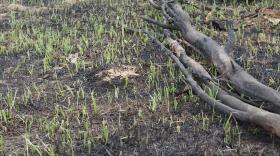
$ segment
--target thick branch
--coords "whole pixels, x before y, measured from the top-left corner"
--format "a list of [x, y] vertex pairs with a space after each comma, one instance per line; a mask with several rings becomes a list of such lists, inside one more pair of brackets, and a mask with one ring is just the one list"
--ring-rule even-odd
[[[242, 119], [247, 119], [247, 121], [254, 123], [273, 133], [274, 133], [280, 137], [280, 115], [272, 113], [269, 112], [248, 104], [235, 97], [230, 95], [225, 91], [211, 81], [205, 79], [205, 75], [210, 76], [204, 68], [197, 62], [191, 58], [187, 56], [183, 47], [175, 40], [167, 36], [167, 40], [168, 44], [172, 47], [174, 53], [178, 56], [179, 56], [180, 61], [185, 67], [190, 68], [197, 73], [202, 73], [204, 74], [199, 74], [199, 77], [207, 87], [217, 91], [217, 99], [221, 101], [224, 104], [236, 110], [242, 111], [244, 115], [247, 117]], [[186, 69], [180, 68], [183, 72], [184, 74]], [[188, 81], [189, 84], [193, 81]], [[200, 97], [203, 99], [200, 94], [199, 98]], [[176, 60], [176, 64], [178, 64]], [[194, 87], [193, 85], [190, 86]]]
[[249, 74], [240, 66], [226, 53], [224, 48], [219, 45], [219, 44], [209, 37], [195, 30], [191, 25], [191, 21], [189, 16], [181, 7], [178, 3], [170, 3], [168, 9], [172, 10], [175, 15], [173, 18], [174, 24], [178, 27], [182, 34], [184, 39], [193, 46], [200, 51], [201, 54], [212, 62], [217, 68], [220, 74], [224, 75], [225, 77], [229, 79], [239, 92], [251, 96], [256, 97], [269, 102], [279, 107], [280, 107], [280, 94], [275, 90], [259, 82]]
[[176, 56], [159, 41], [152, 36], [149, 32], [145, 31], [144, 31], [152, 41], [154, 41], [159, 47], [160, 45], [161, 50], [165, 52], [168, 56], [172, 58], [174, 61], [179, 67], [185, 76], [187, 78], [185, 79], [188, 84], [190, 84], [193, 89], [194, 92], [204, 101], [220, 111], [227, 114], [231, 114], [238, 119], [244, 121], [248, 121], [248, 119], [244, 112], [234, 109], [225, 105], [211, 97], [209, 97], [197, 83], [198, 82], [194, 81], [191, 75], [186, 69], [185, 67]]

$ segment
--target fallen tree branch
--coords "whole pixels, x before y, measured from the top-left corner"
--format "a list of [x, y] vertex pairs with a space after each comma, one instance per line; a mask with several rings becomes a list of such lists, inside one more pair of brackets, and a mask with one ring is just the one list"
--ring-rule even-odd
[[243, 113], [246, 113], [235, 109], [233, 109], [225, 105], [211, 97], [209, 97], [197, 83], [193, 79], [190, 73], [189, 72], [176, 56], [168, 49], [158, 40], [151, 35], [148, 31], [142, 31], [147, 34], [149, 38], [159, 46], [161, 51], [166, 52], [164, 53], [173, 59], [173, 60], [179, 67], [185, 76], [186, 77], [185, 81], [189, 84], [190, 84], [193, 90], [203, 101], [207, 101], [208, 104], [222, 112], [227, 114], [231, 114], [235, 117], [243, 121], [247, 121], [248, 120], [246, 115]]
[[[226, 114], [232, 114], [237, 119], [243, 121], [254, 123], [275, 134], [280, 137], [280, 115], [267, 111], [251, 105], [243, 101], [241, 97], [230, 95], [223, 86], [217, 84], [203, 66], [188, 56], [187, 55], [184, 48], [172, 37], [177, 38], [174, 34], [172, 34], [166, 29], [170, 29], [166, 23], [170, 23], [180, 31], [183, 37], [182, 43], [183, 42], [199, 53], [215, 65], [222, 78], [231, 83], [240, 94], [244, 94], [252, 97], [256, 97], [262, 100], [267, 101], [276, 106], [280, 107], [280, 94], [275, 90], [259, 82], [248, 73], [230, 57], [229, 53], [232, 51], [234, 43], [234, 32], [229, 31], [228, 41], [225, 47], [221, 46], [215, 41], [202, 33], [197, 31], [191, 24], [191, 19], [190, 17], [175, 0], [161, 0], [160, 4], [156, 4], [157, 9], [161, 9], [163, 16], [165, 17], [165, 23], [161, 23], [155, 22], [151, 20], [153, 24], [163, 27], [167, 42], [172, 51], [166, 48], [161, 42], [151, 35], [151, 33], [144, 31], [160, 48], [166, 54], [173, 59], [185, 76], [186, 83], [190, 85], [195, 94], [203, 101], [218, 110]], [[211, 97], [203, 90], [201, 86], [217, 91], [217, 95], [215, 98]], [[197, 78], [199, 78], [199, 82], [194, 80], [192, 74]]]
[[[203, 70], [199, 72], [203, 74], [206, 70], [202, 68], [202, 66], [198, 63], [187, 56], [181, 50], [178, 52], [177, 50], [175, 53], [180, 55], [182, 62], [182, 58], [188, 58], [185, 60], [192, 60], [185, 62], [185, 65], [168, 49], [160, 42], [156, 39], [148, 32], [144, 31], [149, 37], [154, 42], [170, 57], [171, 57], [178, 66], [185, 76], [186, 77], [185, 81], [191, 86], [196, 95], [202, 99], [205, 102], [209, 104], [213, 107], [224, 113], [228, 114], [232, 114], [235, 118], [240, 120], [254, 123], [275, 134], [280, 137], [280, 115], [271, 113], [267, 111], [258, 108], [245, 103], [237, 98], [231, 96], [226, 92], [222, 90], [212, 82], [204, 79], [204, 82], [208, 87], [217, 89], [218, 93], [217, 95], [218, 101], [211, 97], [206, 94], [203, 90], [192, 77], [186, 68], [186, 67], [194, 69], [198, 71]], [[169, 38], [170, 45], [174, 47], [174, 42]], [[182, 48], [175, 49], [175, 50], [182, 49]]]
[[230, 80], [237, 90], [242, 94], [262, 99], [262, 100], [267, 101], [276, 106], [280, 107], [280, 94], [275, 90], [257, 81], [254, 77], [249, 74], [239, 65], [232, 59], [222, 46], [209, 37], [199, 32], [192, 27], [191, 23], [191, 19], [188, 13], [184, 12], [180, 4], [176, 3], [177, 2], [172, 2], [167, 5], [168, 12], [172, 12], [173, 20], [172, 22], [177, 26], [182, 34], [183, 38], [194, 47], [200, 51], [201, 55], [206, 58], [216, 66], [220, 74]]
[[[181, 63], [185, 66], [184, 67], [192, 69], [196, 73], [200, 73], [199, 77], [207, 87], [217, 91], [217, 99], [221, 101], [222, 104], [228, 106], [236, 111], [236, 110], [245, 112], [241, 114], [244, 115], [241, 119], [237, 115], [237, 119], [241, 120], [246, 119], [245, 121], [251, 122], [256, 124], [273, 133], [280, 137], [280, 115], [269, 112], [248, 104], [235, 97], [230, 95], [225, 91], [218, 86], [209, 79], [205, 79], [205, 75], [210, 76], [206, 70], [197, 62], [188, 56], [187, 56], [185, 51], [183, 47], [175, 40], [169, 37], [166, 38], [166, 39], [170, 47], [172, 47], [172, 50], [176, 55], [179, 59], [180, 63]], [[184, 74], [187, 78], [189, 73], [183, 71], [187, 70], [180, 67], [181, 70]], [[199, 95], [198, 95], [202, 100], [206, 100], [208, 98], [202, 97], [201, 98], [201, 94]], [[178, 66], [178, 61], [173, 59], [176, 63]], [[198, 89], [192, 88], [193, 90], [197, 90]], [[192, 87], [196, 87], [195, 86], [191, 84]], [[189, 84], [192, 81], [188, 81]], [[208, 103], [208, 101], [204, 102]]]

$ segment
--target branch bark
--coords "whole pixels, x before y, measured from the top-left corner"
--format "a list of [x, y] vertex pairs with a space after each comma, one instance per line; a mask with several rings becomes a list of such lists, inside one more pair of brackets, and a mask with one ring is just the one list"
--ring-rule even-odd
[[[236, 112], [240, 112], [235, 117], [240, 120], [249, 122], [254, 123], [275, 134], [280, 137], [280, 115], [269, 112], [248, 104], [235, 97], [230, 95], [214, 83], [213, 82], [211, 76], [209, 79], [210, 74], [205, 70], [203, 66], [188, 56], [187, 56], [185, 51], [183, 47], [175, 40], [167, 36], [166, 42], [167, 41], [172, 50], [176, 55], [179, 59], [180, 63], [175, 59], [173, 59], [177, 65], [181, 63], [184, 65], [185, 69], [179, 65], [180, 68], [186, 77], [187, 81], [192, 87], [195, 92], [204, 102], [209, 103], [213, 106], [211, 103], [211, 98], [206, 94], [202, 92], [200, 88], [196, 85], [193, 79], [188, 75], [191, 74], [186, 72], [188, 68], [192, 69], [194, 75], [195, 74], [199, 73], [198, 76], [207, 87], [217, 91], [217, 97], [216, 103], [220, 100], [219, 104], [229, 107]], [[219, 109], [224, 113], [230, 113], [223, 109]], [[208, 79], [205, 79], [206, 76]]]
[[[151, 33], [144, 31], [169, 57], [173, 59], [185, 76], [185, 80], [192, 88], [195, 94], [202, 100], [218, 110], [226, 114], [231, 114], [238, 120], [254, 123], [275, 134], [280, 137], [280, 115], [259, 108], [242, 101], [240, 97], [232, 96], [214, 81], [211, 76], [203, 66], [188, 56], [187, 55], [184, 48], [175, 40], [171, 36], [171, 33], [165, 29], [170, 29], [166, 23], [172, 23], [181, 33], [184, 39], [185, 43], [198, 52], [216, 66], [218, 71], [222, 76], [230, 81], [240, 93], [242, 93], [252, 97], [256, 97], [269, 102], [275, 106], [280, 107], [280, 94], [275, 90], [261, 83], [248, 73], [230, 57], [229, 53], [233, 47], [234, 41], [233, 35], [230, 31], [228, 41], [225, 47], [220, 46], [218, 43], [209, 37], [202, 33], [197, 31], [191, 24], [191, 19], [190, 17], [175, 0], [161, 0], [161, 5], [153, 4], [157, 9], [161, 9], [163, 15], [168, 22], [162, 23], [156, 22], [149, 20], [152, 23], [165, 28], [164, 33], [165, 31], [166, 40], [172, 50], [167, 49], [162, 43], [151, 35]], [[207, 87], [217, 91], [217, 95], [215, 98], [211, 97], [203, 90], [201, 86]], [[199, 82], [194, 80], [193, 75], [199, 78]]]
[[280, 107], [280, 94], [275, 90], [261, 83], [248, 73], [230, 57], [223, 47], [221, 46], [215, 41], [209, 37], [199, 32], [192, 27], [191, 22], [190, 16], [186, 13], [178, 3], [169, 3], [167, 8], [173, 15], [174, 25], [176, 25], [182, 34], [183, 38], [194, 47], [199, 50], [201, 54], [216, 66], [220, 74], [224, 76], [232, 82], [232, 83], [239, 92], [244, 94], [250, 96], [262, 99], [262, 100], [270, 102], [276, 106]]

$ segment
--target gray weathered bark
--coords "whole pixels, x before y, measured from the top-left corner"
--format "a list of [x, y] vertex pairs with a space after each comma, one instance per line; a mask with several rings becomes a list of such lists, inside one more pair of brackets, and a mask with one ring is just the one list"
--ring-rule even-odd
[[[231, 82], [239, 92], [252, 97], [256, 97], [269, 102], [275, 106], [280, 107], [280, 94], [275, 90], [261, 83], [248, 73], [230, 57], [228, 53], [231, 51], [234, 41], [232, 32], [229, 33], [229, 37], [226, 47], [221, 46], [214, 40], [193, 28], [191, 24], [191, 19], [190, 17], [175, 0], [161, 0], [160, 6], [152, 0], [149, 0], [155, 8], [161, 10], [163, 15], [165, 18], [165, 22], [163, 23], [147, 18], [142, 18], [149, 22], [165, 28], [165, 32], [166, 40], [171, 50], [167, 49], [160, 41], [154, 38], [151, 34], [146, 31], [144, 31], [167, 55], [173, 59], [185, 76], [185, 80], [192, 88], [195, 94], [202, 100], [218, 110], [226, 114], [231, 114], [236, 118], [242, 121], [250, 122], [254, 123], [275, 134], [280, 137], [280, 115], [266, 111], [242, 101], [240, 97], [231, 96], [227, 91], [223, 90], [223, 87], [216, 85], [211, 76], [203, 66], [188, 56], [187, 55], [184, 48], [176, 40], [171, 38], [171, 33], [167, 29], [179, 30], [184, 38], [184, 42], [207, 59], [216, 66], [220, 74]], [[203, 86], [213, 89], [217, 91], [217, 95], [216, 99], [210, 96], [200, 87]], [[193, 75], [199, 78], [199, 83], [193, 79], [192, 75]]]

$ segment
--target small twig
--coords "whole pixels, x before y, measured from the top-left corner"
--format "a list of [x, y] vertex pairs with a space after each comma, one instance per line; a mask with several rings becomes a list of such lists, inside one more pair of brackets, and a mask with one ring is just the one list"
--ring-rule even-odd
[[192, 45], [188, 42], [182, 39], [176, 39], [181, 43], [182, 43], [191, 48], [196, 52], [201, 54], [201, 51], [194, 46]]
[[141, 17], [142, 19], [148, 22], [161, 27], [167, 29], [179, 30], [178, 29], [178, 28], [172, 25], [168, 25], [155, 20], [148, 17], [142, 16]]
[[149, 0], [150, 4], [156, 9], [160, 10], [162, 8], [152, 0]]
[[235, 37], [234, 30], [233, 29], [229, 29], [228, 33], [228, 37], [226, 45], [224, 46], [225, 50], [228, 54], [231, 54], [232, 50], [233, 52], [235, 41]]
[[161, 10], [163, 15], [168, 21], [172, 21], [172, 17], [168, 14], [166, 10], [167, 8], [167, 3], [165, 0], [161, 6]]

